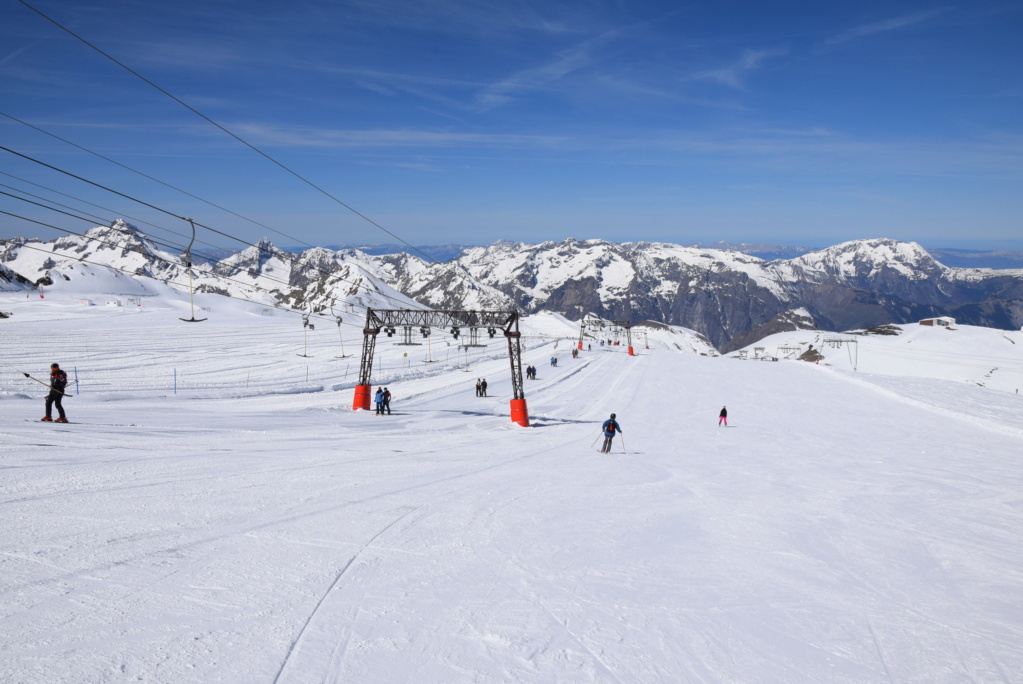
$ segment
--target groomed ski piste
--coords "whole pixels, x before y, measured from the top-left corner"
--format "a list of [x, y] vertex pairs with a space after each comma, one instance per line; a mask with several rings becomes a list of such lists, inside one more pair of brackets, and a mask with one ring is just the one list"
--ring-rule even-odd
[[[440, 330], [427, 346], [401, 348], [381, 335], [373, 383], [393, 391], [392, 416], [351, 410], [361, 348], [361, 319], [303, 329], [299, 315], [208, 297], [204, 323], [189, 323], [188, 297], [150, 297], [140, 306], [78, 306], [72, 297], [2, 293], [0, 382], [0, 682], [417, 682], [1019, 682], [1023, 667], [1023, 401], [1014, 391], [1023, 369], [1023, 333], [976, 329], [911, 331], [915, 339], [875, 337], [860, 345], [857, 371], [838, 362], [848, 348], [825, 348], [825, 362], [755, 362], [715, 356], [685, 331], [652, 331], [634, 341], [634, 358], [621, 346], [594, 346], [571, 358], [578, 327], [553, 314], [523, 319], [524, 363], [537, 366], [539, 379], [525, 382], [531, 428], [510, 422], [509, 362], [501, 335], [467, 356]], [[44, 389], [21, 374], [44, 379], [54, 360], [69, 373], [68, 425], [42, 424]], [[614, 411], [623, 429], [611, 454], [598, 453], [599, 426]], [[913, 355], [937, 334], [947, 354], [972, 354], [971, 364], [938, 363], [934, 354]], [[898, 351], [897, 371], [870, 367], [870, 347]], [[995, 357], [999, 369], [984, 387], [972, 374]], [[475, 397], [475, 380], [486, 377], [490, 397]], [[729, 409], [729, 428], [716, 425], [721, 406]]]

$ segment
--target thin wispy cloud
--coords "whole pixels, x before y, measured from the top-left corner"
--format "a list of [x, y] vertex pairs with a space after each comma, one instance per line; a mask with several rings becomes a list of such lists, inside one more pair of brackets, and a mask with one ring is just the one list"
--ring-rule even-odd
[[682, 92], [676, 87], [662, 86], [653, 86], [642, 83], [637, 79], [631, 79], [622, 77], [605, 75], [599, 79], [606, 92], [614, 94], [616, 97], [643, 98], [647, 100], [661, 100], [707, 108], [730, 110], [744, 110], [747, 108], [736, 100], [714, 99], [695, 97]]
[[358, 22], [368, 26], [377, 26], [400, 30], [435, 33], [453, 37], [464, 36], [504, 36], [511, 32], [525, 32], [537, 34], [564, 35], [585, 33], [586, 29], [579, 24], [586, 17], [554, 3], [510, 3], [503, 0], [485, 0], [469, 3], [457, 0], [430, 0], [426, 1], [392, 0], [347, 0], [337, 12], [345, 20]]
[[27, 45], [8, 54], [0, 58], [0, 66], [15, 58], [19, 55], [25, 52], [35, 45]]
[[130, 51], [132, 58], [148, 67], [153, 66], [166, 69], [180, 68], [209, 70], [230, 68], [242, 64], [245, 60], [235, 49], [223, 44], [178, 43], [166, 42], [128, 43], [125, 49]]
[[540, 66], [519, 71], [511, 76], [488, 86], [478, 93], [475, 99], [475, 108], [483, 112], [503, 105], [513, 100], [515, 94], [542, 90], [572, 74], [590, 66], [595, 62], [593, 51], [598, 47], [612, 40], [619, 35], [620, 31], [609, 31], [581, 43], [561, 52], [551, 61]]
[[898, 16], [885, 20], [861, 25], [848, 30], [830, 38], [825, 41], [825, 45], [835, 45], [845, 43], [857, 39], [864, 38], [905, 28], [919, 24], [948, 11], [948, 8], [940, 8]]
[[484, 82], [448, 77], [440, 77], [428, 75], [396, 72], [365, 68], [350, 68], [330, 66], [319, 66], [318, 68], [324, 72], [338, 74], [366, 81], [374, 81], [386, 83], [396, 88], [404, 89], [416, 85], [426, 85], [444, 87], [467, 88], [478, 88], [484, 86]]
[[511, 101], [516, 93], [528, 92], [543, 88], [586, 66], [590, 63], [589, 49], [585, 47], [578, 47], [563, 53], [550, 63], [534, 68], [521, 71], [482, 90], [475, 98], [475, 108], [484, 111], [504, 105]]
[[715, 82], [737, 89], [743, 89], [747, 78], [750, 74], [759, 69], [769, 59], [786, 54], [788, 50], [782, 49], [773, 49], [769, 50], [747, 50], [733, 63], [714, 69], [702, 71], [691, 75], [688, 80], [703, 80]]
[[242, 124], [234, 127], [244, 137], [258, 144], [285, 147], [328, 148], [375, 147], [427, 147], [482, 146], [506, 148], [519, 148], [552, 147], [560, 144], [566, 139], [558, 136], [549, 136], [479, 133], [465, 133], [403, 129], [388, 129], [350, 130], [315, 128], [287, 128], [253, 124]]
[[471, 108], [465, 103], [472, 93], [485, 86], [484, 82], [419, 74], [405, 73], [367, 69], [357, 69], [330, 67], [318, 67], [325, 73], [332, 73], [351, 78], [352, 83], [366, 90], [385, 97], [391, 97], [401, 94], [405, 94], [434, 102], [455, 110], [466, 110]]

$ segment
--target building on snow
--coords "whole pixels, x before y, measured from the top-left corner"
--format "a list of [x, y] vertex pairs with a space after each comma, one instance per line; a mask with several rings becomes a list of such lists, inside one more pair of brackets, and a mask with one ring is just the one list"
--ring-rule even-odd
[[944, 327], [948, 329], [954, 329], [955, 323], [956, 323], [955, 319], [947, 316], [943, 316], [941, 317], [937, 317], [924, 319], [919, 322], [920, 325], [931, 326]]

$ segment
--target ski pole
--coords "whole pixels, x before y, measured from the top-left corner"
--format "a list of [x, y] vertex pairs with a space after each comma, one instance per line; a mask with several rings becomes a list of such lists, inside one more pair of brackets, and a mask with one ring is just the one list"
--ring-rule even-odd
[[597, 442], [600, 438], [602, 433], [600, 435], [599, 433], [597, 437], [591, 445], [591, 448], [596, 445], [596, 440]]
[[58, 390], [53, 390], [53, 386], [51, 388], [48, 382], [44, 382], [38, 378], [34, 377], [23, 370], [16, 368], [5, 361], [1, 362], [2, 363], [9, 368], [13, 368], [18, 372], [24, 375], [31, 380], [38, 382], [44, 386], [48, 387], [55, 392], [60, 392], [61, 396], [63, 393]]
[[623, 433], [621, 438], [622, 440], [623, 454], [627, 454], [626, 448], [624, 442], [624, 436]]
[[49, 384], [31, 376], [30, 374], [22, 372], [25, 377], [35, 381], [45, 386], [51, 390], [59, 393], [65, 396], [73, 396], [66, 394], [68, 393], [56, 389], [50, 386]]
[[15, 370], [21, 373], [27, 378], [39, 383], [54, 391], [56, 391], [66, 396], [73, 396], [59, 390], [54, 389], [47, 383], [35, 378], [28, 373], [24, 372], [17, 368], [6, 362], [1, 362], [6, 366]]

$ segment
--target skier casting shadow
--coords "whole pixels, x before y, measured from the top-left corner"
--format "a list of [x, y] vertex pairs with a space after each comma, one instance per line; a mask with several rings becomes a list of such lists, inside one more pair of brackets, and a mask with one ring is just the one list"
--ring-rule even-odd
[[601, 450], [602, 453], [610, 453], [613, 439], [616, 434], [623, 431], [615, 419], [617, 414], [611, 413], [609, 419], [602, 424], [602, 430], [605, 438]]

